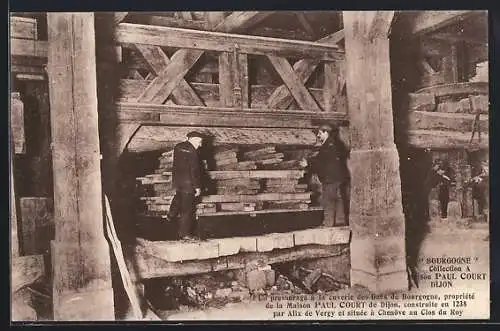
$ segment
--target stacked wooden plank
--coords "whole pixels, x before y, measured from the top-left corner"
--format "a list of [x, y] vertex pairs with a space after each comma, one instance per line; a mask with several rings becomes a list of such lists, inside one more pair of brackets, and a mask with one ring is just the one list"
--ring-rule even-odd
[[234, 170], [252, 170], [257, 169], [256, 163], [253, 161], [242, 161], [238, 160], [238, 148], [235, 146], [221, 146], [215, 148], [214, 152], [214, 156], [215, 166], [217, 170], [225, 170], [229, 171]]
[[302, 194], [308, 191], [308, 184], [299, 184], [299, 179], [271, 179], [266, 180], [264, 184], [264, 192], [269, 193], [283, 193], [292, 194], [294, 199], [288, 200], [270, 201], [266, 202], [265, 209], [308, 209], [310, 202], [310, 195], [301, 200]]
[[489, 108], [488, 84], [483, 82], [469, 82], [438, 85], [425, 88], [409, 95], [408, 138], [409, 145], [416, 148], [484, 150], [488, 148]]
[[[240, 149], [235, 145], [214, 146], [212, 157], [215, 170], [207, 172], [210, 178], [210, 195], [204, 194], [197, 204], [196, 215], [227, 215], [233, 213], [240, 213], [270, 210], [308, 210], [311, 196], [307, 184], [299, 183], [305, 172], [301, 168], [299, 158], [293, 159], [284, 151], [277, 151], [276, 146], [259, 147]], [[153, 174], [138, 178], [139, 196], [147, 215], [164, 217], [169, 210], [175, 192], [172, 187], [173, 150], [163, 152], [158, 159], [158, 167]]]
[[264, 147], [250, 150], [243, 153], [242, 159], [248, 162], [253, 162], [257, 165], [258, 169], [268, 169], [268, 167], [281, 163], [284, 159], [284, 154], [277, 152], [275, 146], [267, 146], [269, 147]]
[[155, 172], [155, 173], [160, 174], [164, 172], [167, 172], [172, 171], [173, 165], [174, 150], [170, 150], [161, 154], [161, 155], [158, 159], [159, 163], [158, 168]]

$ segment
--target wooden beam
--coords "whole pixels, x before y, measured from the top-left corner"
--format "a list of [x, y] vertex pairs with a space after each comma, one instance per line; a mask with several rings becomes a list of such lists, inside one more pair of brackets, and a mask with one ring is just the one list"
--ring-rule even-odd
[[207, 124], [198, 126], [187, 126], [147, 125], [143, 124], [137, 131], [131, 139], [127, 146], [128, 151], [135, 152], [141, 152], [165, 149], [171, 149], [175, 144], [184, 140], [187, 133], [191, 130], [200, 130], [211, 135], [214, 145], [227, 144], [254, 145], [263, 145], [268, 144], [285, 145], [309, 146], [314, 145], [316, 138], [312, 129], [302, 129], [298, 128], [293, 130], [286, 128], [217, 127], [209, 126]]
[[10, 156], [10, 165], [9, 170], [10, 176], [9, 180], [10, 184], [10, 200], [9, 198], [10, 206], [9, 214], [10, 216], [10, 258], [12, 259], [19, 256], [20, 251], [20, 247], [18, 226], [17, 203], [16, 190], [16, 186], [14, 182], [14, 174], [13, 163], [14, 155], [11, 151]]
[[33, 283], [42, 278], [45, 274], [44, 262], [43, 255], [30, 255], [28, 256], [16, 257], [11, 260], [12, 262], [11, 270], [12, 274], [11, 279], [11, 293], [14, 293], [18, 291], [22, 288]]
[[181, 18], [177, 18], [144, 14], [141, 13], [140, 15], [134, 15], [134, 22], [141, 24], [160, 26], [174, 27], [179, 28], [193, 29], [204, 30], [209, 30], [210, 27], [207, 21], [190, 20], [186, 20]]
[[[157, 46], [150, 46], [137, 44], [135, 47], [145, 60], [152, 71], [156, 76], [160, 75], [167, 67], [171, 62], [171, 61], [161, 48]], [[186, 105], [194, 105], [203, 106], [204, 103], [188, 83], [182, 78], [181, 78], [178, 85], [172, 90], [172, 94], [177, 104]]]
[[[293, 100], [292, 96], [285, 83], [275, 90], [269, 98], [267, 102], [269, 108], [285, 109], [289, 107]], [[319, 60], [307, 59], [303, 59], [298, 61], [293, 65], [293, 69], [300, 78], [303, 83], [307, 81], [316, 68], [319, 63]], [[317, 41], [319, 43], [331, 44], [335, 44], [344, 38], [344, 31], [340, 30], [332, 34]]]
[[343, 59], [343, 54], [337, 46], [305, 41], [295, 41], [284, 39], [250, 36], [216, 32], [211, 32], [176, 28], [166, 27], [150, 26], [126, 23], [120, 23], [115, 32], [115, 41], [121, 44], [145, 44], [202, 50], [208, 50], [222, 52], [233, 52], [236, 44], [240, 53], [263, 55], [274, 55], [278, 56], [316, 58], [327, 60]]
[[275, 13], [274, 11], [247, 11], [241, 12], [235, 11], [225, 18], [225, 20], [219, 24], [214, 28], [215, 31], [228, 32], [243, 32], [247, 30], [253, 26], [257, 24], [267, 17]]
[[436, 72], [431, 66], [426, 59], [424, 59], [420, 61], [420, 64], [425, 71], [429, 74], [435, 74]]
[[172, 56], [171, 61], [158, 75], [151, 83], [145, 91], [138, 97], [138, 102], [152, 103], [161, 104], [165, 102], [172, 92], [178, 85], [182, 81], [184, 76], [202, 55], [204, 51], [192, 51], [184, 49], [179, 50]]
[[250, 98], [249, 94], [250, 90], [249, 85], [248, 58], [248, 54], [237, 54], [236, 58], [237, 64], [237, 70], [235, 71], [237, 80], [239, 94], [239, 99], [237, 104], [238, 104], [240, 108], [247, 108], [251, 105], [249, 105]]
[[455, 149], [484, 150], [489, 148], [489, 136], [486, 132], [481, 134], [481, 141], [479, 141], [477, 134], [470, 145], [469, 143], [471, 136], [471, 132], [460, 132], [436, 130], [408, 130], [408, 143], [410, 147], [425, 149], [425, 148], [436, 149]]
[[225, 16], [223, 11], [209, 11], [211, 12], [206, 12], [206, 18], [209, 23], [210, 27], [214, 27], [220, 23], [225, 19]]
[[232, 69], [233, 67], [234, 57], [232, 53], [222, 52], [219, 56], [219, 92], [220, 104], [225, 107], [232, 107], [234, 104], [234, 95], [233, 90], [235, 82], [234, 72]]
[[324, 111], [339, 111], [338, 106], [334, 108], [334, 102], [338, 104], [338, 100], [340, 96], [339, 81], [340, 71], [337, 62], [324, 62], [324, 85], [323, 89], [324, 97]]
[[[465, 133], [469, 132], [469, 137], [472, 133], [473, 125], [475, 117], [475, 114], [450, 113], [419, 111], [411, 111], [409, 114], [409, 130], [435, 130], [452, 131]], [[481, 115], [480, 118], [479, 123], [481, 130], [481, 134], [488, 133], [489, 125], [488, 115]]]
[[455, 44], [461, 42], [471, 45], [484, 45], [488, 43], [487, 38], [479, 38], [471, 33], [470, 35], [464, 34], [460, 34], [448, 32], [440, 32], [427, 35], [428, 38], [437, 40], [451, 44]]
[[388, 37], [390, 29], [395, 13], [394, 11], [377, 11], [369, 29], [368, 36], [368, 40], [373, 40], [380, 37]]
[[12, 38], [10, 40], [10, 48], [11, 56], [21, 56], [41, 58], [47, 58], [48, 46], [48, 41], [20, 39]]
[[193, 20], [193, 17], [191, 12], [189, 11], [181, 11], [180, 13], [181, 17], [185, 20]]
[[128, 16], [129, 12], [114, 12], [114, 24], [116, 25], [120, 23]]
[[[336, 112], [326, 112], [290, 111], [263, 109], [248, 109], [236, 110], [231, 108], [211, 107], [198, 107], [162, 105], [155, 105], [132, 103], [116, 103], [119, 119], [127, 115], [131, 116], [129, 122], [144, 123], [185, 126], [188, 125], [206, 125], [226, 127], [259, 127], [282, 128], [304, 128], [311, 129], [317, 126], [315, 122], [330, 121], [344, 127], [348, 123], [346, 113]], [[123, 119], [120, 122], [127, 122], [127, 120]], [[143, 116], [141, 120], [141, 113]]]
[[333, 45], [338, 43], [345, 38], [345, 33], [343, 29], [342, 29], [331, 34], [316, 41], [318, 43], [328, 44], [332, 44]]
[[450, 83], [458, 83], [459, 81], [459, 66], [458, 51], [458, 47], [456, 44], [452, 44], [451, 47], [451, 52], [449, 55], [449, 63], [450, 69], [449, 67], [450, 73], [449, 72], [450, 77]]
[[315, 37], [315, 32], [304, 13], [302, 12], [297, 12], [296, 15], [299, 22], [306, 32], [313, 38]]
[[303, 84], [303, 80], [294, 71], [287, 59], [281, 57], [273, 56], [268, 56], [268, 58], [275, 69], [282, 79], [292, 95], [298, 104], [302, 109], [307, 110], [320, 111], [320, 109], [316, 103], [314, 99], [306, 88]]
[[42, 66], [31, 66], [12, 64], [11, 62], [10, 68], [11, 72], [15, 74], [28, 75], [35, 75], [39, 77], [42, 76], [45, 81], [45, 76], [46, 72]]
[[54, 203], [55, 237], [51, 247], [52, 261], [54, 320], [111, 320], [115, 318], [109, 249], [103, 233], [103, 222], [100, 151], [97, 102], [94, 13], [55, 13], [49, 12], [47, 16], [49, 51], [48, 63], [52, 138], [52, 147], [54, 186]]
[[488, 95], [489, 91], [489, 86], [487, 82], [465, 82], [461, 83], [442, 84], [430, 87], [422, 88], [414, 93], [429, 93], [434, 94], [436, 98], [447, 97], [451, 97], [461, 95], [467, 95], [477, 94]]
[[411, 15], [410, 20], [410, 24], [411, 26], [410, 31], [413, 36], [419, 36], [424, 35], [448, 25], [455, 23], [481, 11], [474, 11], [468, 10], [460, 11], [418, 11]]

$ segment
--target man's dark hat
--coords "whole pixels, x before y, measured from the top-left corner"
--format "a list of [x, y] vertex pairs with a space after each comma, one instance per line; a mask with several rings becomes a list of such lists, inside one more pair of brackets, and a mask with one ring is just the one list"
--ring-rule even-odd
[[330, 132], [328, 133], [334, 132], [334, 133], [338, 132], [338, 127], [336, 125], [329, 123], [324, 123], [319, 126], [318, 130], [323, 131]]
[[204, 135], [200, 132], [196, 131], [192, 131], [188, 133], [187, 132], [187, 137], [190, 138], [194, 137], [198, 137], [203, 139], [206, 136]]

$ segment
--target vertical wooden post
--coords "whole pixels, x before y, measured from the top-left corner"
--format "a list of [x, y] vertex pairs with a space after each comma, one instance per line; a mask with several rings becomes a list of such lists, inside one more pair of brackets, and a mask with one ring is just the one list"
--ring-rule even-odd
[[339, 70], [337, 62], [324, 62], [324, 85], [323, 89], [324, 103], [324, 111], [338, 111], [334, 105], [338, 100], [340, 96], [338, 92], [339, 76]]
[[[385, 15], [389, 12], [377, 12], [343, 11], [345, 38], [346, 60], [346, 75], [352, 152], [350, 166], [352, 179], [350, 224], [352, 231], [351, 254], [351, 284], [364, 286], [373, 292], [378, 293], [407, 289], [408, 284], [406, 271], [405, 228], [399, 167], [399, 157], [394, 140], [393, 114], [392, 107], [388, 30], [392, 20], [392, 15]], [[372, 24], [377, 16], [377, 24]], [[371, 31], [375, 27], [380, 31]], [[380, 21], [385, 18], [385, 22]]]
[[103, 218], [96, 82], [94, 13], [48, 13], [48, 65], [53, 149], [54, 199], [55, 239], [51, 245], [52, 255], [54, 320], [113, 320], [115, 316], [111, 277], [109, 248], [103, 233]]
[[10, 162], [10, 216], [11, 238], [11, 258], [18, 257], [19, 255], [19, 246], [17, 217], [15, 189], [13, 171], [13, 159], [14, 153], [11, 153]]
[[219, 95], [221, 106], [226, 107], [233, 107], [233, 88], [235, 79], [233, 72], [233, 60], [234, 58], [231, 53], [225, 52], [219, 53], [219, 64], [218, 68], [219, 72]]
[[250, 107], [249, 103], [250, 99], [249, 92], [250, 88], [249, 87], [248, 61], [248, 55], [239, 53], [237, 57], [239, 72], [238, 70], [239, 77], [237, 77], [237, 85], [238, 83], [241, 91], [241, 102], [240, 104], [241, 108], [248, 108]]
[[459, 80], [459, 66], [458, 57], [459, 57], [458, 53], [458, 49], [456, 44], [452, 44], [451, 47], [451, 77], [452, 83], [457, 83]]
[[[221, 105], [227, 107], [249, 108], [250, 99], [249, 92], [248, 59], [247, 54], [241, 54], [236, 51], [232, 53], [228, 53], [224, 52], [219, 55], [219, 89]], [[237, 49], [237, 44], [235, 48]]]

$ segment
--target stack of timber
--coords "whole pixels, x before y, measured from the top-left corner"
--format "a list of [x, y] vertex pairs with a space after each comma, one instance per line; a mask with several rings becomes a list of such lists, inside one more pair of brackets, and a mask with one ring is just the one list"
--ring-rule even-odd
[[418, 148], [447, 149], [460, 149], [479, 150], [488, 148], [488, 134], [489, 124], [488, 120], [489, 108], [488, 83], [482, 82], [468, 82], [439, 85], [422, 89], [409, 95], [409, 135], [409, 142], [410, 146]]
[[258, 166], [259, 169], [266, 169], [268, 166], [278, 164], [282, 162], [284, 158], [284, 153], [278, 153], [275, 146], [267, 146], [269, 147], [264, 147], [247, 151], [243, 153], [242, 158], [247, 161], [251, 162], [255, 162]]
[[[309, 207], [311, 192], [307, 189], [307, 184], [298, 184], [304, 173], [300, 170], [251, 170], [247, 171], [210, 171], [209, 175], [215, 186], [216, 190], [215, 194], [203, 195], [197, 205], [197, 215], [224, 212], [248, 212], [265, 209], [305, 209]], [[172, 187], [172, 172], [164, 172], [160, 174], [152, 174], [137, 178], [140, 198], [144, 203], [145, 211], [157, 215], [165, 215], [168, 211], [175, 192]]]
[[214, 158], [215, 168], [222, 171], [227, 170], [227, 171], [238, 170], [253, 170], [257, 169], [256, 163], [252, 161], [244, 161], [238, 160], [238, 146], [217, 146], [214, 150]]
[[[166, 175], [162, 174], [153, 174], [137, 178], [140, 183], [139, 188], [142, 195], [139, 199], [143, 202], [146, 213], [153, 216], [165, 217], [168, 212], [175, 193], [174, 189], [172, 187], [172, 176], [169, 174]], [[196, 214], [199, 215], [205, 213], [211, 213], [216, 211], [216, 206], [212, 203], [202, 203], [197, 204]]]
[[[207, 160], [211, 170], [207, 171], [207, 180], [204, 186], [208, 188], [198, 200], [196, 208], [196, 231], [199, 238], [219, 238], [243, 235], [258, 235], [275, 232], [299, 230], [318, 226], [322, 223], [323, 212], [321, 208], [310, 206], [312, 193], [307, 184], [301, 184], [306, 172], [300, 168], [299, 160], [307, 154], [305, 150], [300, 153], [278, 150], [276, 146], [256, 147], [215, 146], [212, 153], [206, 159], [212, 159], [213, 163]], [[148, 234], [138, 236], [154, 238], [157, 234], [159, 239], [150, 240], [167, 240], [165, 235], [176, 234], [174, 222], [164, 222], [175, 193], [172, 187], [172, 170], [173, 155], [171, 150], [160, 155], [158, 166], [154, 173], [137, 178], [138, 198], [141, 203], [138, 221]], [[268, 162], [272, 169], [262, 169], [263, 164]]]
[[158, 158], [159, 164], [158, 168], [155, 172], [155, 173], [160, 174], [164, 172], [172, 171], [173, 165], [173, 150], [169, 150], [161, 154], [162, 155]]
[[[215, 171], [208, 171], [209, 178], [213, 188], [210, 195], [204, 195], [198, 205], [197, 214], [203, 214], [219, 212], [247, 212], [266, 209], [308, 209], [310, 202], [310, 192], [307, 184], [301, 184], [304, 173], [299, 160], [310, 155], [312, 150], [278, 150], [277, 146], [269, 146], [245, 147], [240, 150], [239, 146], [233, 145], [214, 146], [212, 155]], [[147, 212], [160, 213], [167, 213], [174, 194], [172, 182], [173, 149], [162, 153], [158, 159], [158, 167], [153, 174], [138, 178], [139, 182], [139, 194]]]

